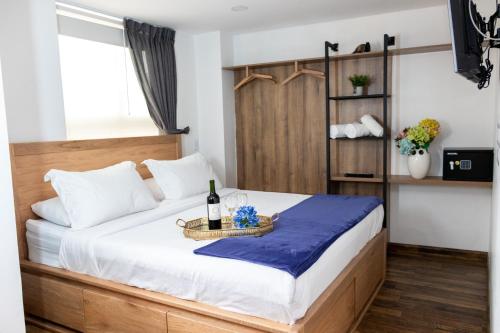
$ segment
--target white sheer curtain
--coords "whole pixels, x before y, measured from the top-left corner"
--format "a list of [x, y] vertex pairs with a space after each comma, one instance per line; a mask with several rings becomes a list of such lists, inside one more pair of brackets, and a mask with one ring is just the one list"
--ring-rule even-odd
[[123, 45], [123, 30], [66, 17], [59, 16], [59, 42], [67, 134], [68, 139], [85, 139], [134, 136], [157, 135], [159, 132], [150, 117], [144, 97], [134, 72], [130, 57], [130, 53]]

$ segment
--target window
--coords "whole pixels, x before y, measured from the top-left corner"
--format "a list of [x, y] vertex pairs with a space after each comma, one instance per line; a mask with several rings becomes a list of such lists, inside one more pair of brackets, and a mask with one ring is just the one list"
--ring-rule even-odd
[[132, 64], [129, 50], [124, 47], [122, 30], [92, 22], [88, 22], [69, 17], [58, 15], [60, 56], [67, 134], [68, 139], [82, 139], [158, 135], [159, 131], [152, 121], [148, 111], [146, 103]]

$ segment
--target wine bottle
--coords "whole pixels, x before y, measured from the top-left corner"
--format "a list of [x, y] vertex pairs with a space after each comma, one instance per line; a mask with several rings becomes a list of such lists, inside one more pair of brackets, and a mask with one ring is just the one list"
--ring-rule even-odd
[[210, 180], [210, 193], [207, 199], [207, 207], [209, 227], [210, 230], [222, 229], [221, 215], [220, 202], [220, 198], [217, 194], [215, 190], [215, 184], [214, 180]]

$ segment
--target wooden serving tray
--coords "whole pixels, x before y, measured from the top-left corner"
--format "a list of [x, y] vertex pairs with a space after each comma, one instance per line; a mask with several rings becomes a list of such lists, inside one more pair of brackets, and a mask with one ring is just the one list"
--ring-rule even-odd
[[272, 231], [274, 222], [278, 221], [279, 215], [275, 214], [270, 217], [261, 215], [257, 215], [260, 220], [260, 226], [242, 229], [236, 228], [230, 216], [222, 216], [222, 229], [214, 230], [208, 230], [208, 218], [206, 217], [196, 219], [187, 221], [180, 219], [177, 220], [176, 224], [183, 229], [184, 237], [196, 240], [208, 240], [225, 238], [250, 236], [259, 237]]

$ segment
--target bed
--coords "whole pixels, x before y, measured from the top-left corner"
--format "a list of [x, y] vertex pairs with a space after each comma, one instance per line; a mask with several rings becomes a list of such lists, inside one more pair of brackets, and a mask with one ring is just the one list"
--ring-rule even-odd
[[[178, 136], [22, 144], [11, 145], [15, 191], [17, 220], [25, 306], [29, 325], [50, 332], [346, 332], [354, 329], [383, 281], [385, 270], [385, 252], [386, 232], [380, 228], [384, 210], [379, 206], [355, 227], [336, 241], [308, 271], [295, 280], [285, 273], [271, 268], [232, 260], [195, 256], [191, 250], [204, 244], [185, 240], [175, 225], [176, 217], [196, 217], [203, 213], [204, 196], [166, 205], [132, 218], [121, 219], [87, 231], [75, 233], [42, 221], [34, 221], [29, 205], [34, 202], [54, 196], [49, 184], [41, 183], [42, 175], [49, 169], [85, 170], [103, 167], [128, 159], [139, 162], [147, 158], [174, 159], [180, 157], [180, 140]], [[246, 191], [250, 199], [267, 214], [287, 209], [308, 196]], [[246, 276], [254, 277], [249, 287], [235, 282]], [[151, 175], [142, 167], [139, 172], [145, 178]], [[136, 263], [144, 263], [144, 257], [149, 257], [147, 268]], [[222, 189], [221, 195], [230, 193], [236, 189]], [[60, 268], [61, 260], [71, 271]]]

